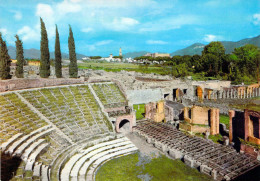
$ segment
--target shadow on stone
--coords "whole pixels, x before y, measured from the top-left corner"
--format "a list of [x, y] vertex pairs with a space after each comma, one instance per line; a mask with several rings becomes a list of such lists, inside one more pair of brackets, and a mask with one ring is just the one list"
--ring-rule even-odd
[[3, 181], [7, 181], [11, 180], [11, 179], [15, 173], [19, 166], [22, 160], [18, 157], [12, 157], [9, 155], [7, 155], [3, 153], [1, 153], [1, 180]]

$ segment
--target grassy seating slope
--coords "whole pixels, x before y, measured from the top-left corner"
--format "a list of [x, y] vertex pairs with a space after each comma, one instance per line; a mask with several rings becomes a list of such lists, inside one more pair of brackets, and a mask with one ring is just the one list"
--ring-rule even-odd
[[9, 94], [0, 95], [0, 145], [5, 142], [14, 135], [18, 133], [28, 134], [33, 131], [46, 125], [48, 124], [43, 120], [36, 114], [32, 111], [30, 109], [25, 103], [23, 103], [15, 93], [11, 93]]
[[25, 91], [20, 94], [24, 97], [45, 116], [51, 121], [69, 137], [70, 137], [72, 141], [76, 142], [83, 139], [86, 139], [98, 134], [103, 134], [112, 131], [112, 127], [111, 125], [103, 114], [99, 106], [89, 88], [86, 84], [81, 86], [70, 86], [54, 88], [42, 89], [30, 91]]
[[127, 103], [126, 99], [123, 94], [115, 83], [99, 83], [97, 84], [93, 84], [92, 86], [95, 92], [106, 109], [107, 108], [114, 107], [118, 107], [127, 105]]

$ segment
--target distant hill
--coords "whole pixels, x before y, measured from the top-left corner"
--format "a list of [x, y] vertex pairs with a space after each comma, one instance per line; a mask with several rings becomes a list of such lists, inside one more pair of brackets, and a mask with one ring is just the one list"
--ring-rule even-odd
[[[252, 44], [257, 46], [260, 47], [260, 34], [259, 36], [251, 38], [242, 39], [242, 40], [236, 42], [230, 41], [222, 41], [220, 42], [224, 45], [227, 54], [232, 53], [235, 48], [243, 46], [247, 44]], [[205, 45], [200, 43], [196, 43], [192, 45], [183, 49], [175, 51], [176, 52], [171, 53], [171, 56], [178, 55], [193, 55], [197, 54], [201, 55], [201, 51], [202, 52]]]
[[139, 52], [131, 52], [124, 54], [123, 55], [124, 58], [131, 58], [129, 57], [133, 58], [145, 55], [146, 54], [150, 52], [145, 51], [141, 51]]
[[[40, 50], [34, 49], [24, 49], [24, 56], [25, 58], [34, 59], [40, 59]], [[12, 59], [16, 59], [16, 48], [12, 46], [8, 46], [8, 52], [11, 58]], [[65, 59], [69, 59], [69, 54], [65, 53], [62, 53], [62, 58]], [[77, 55], [77, 59], [83, 59], [81, 58], [86, 57], [86, 55], [80, 54], [75, 54]], [[51, 60], [52, 58], [54, 59], [55, 57], [54, 52], [50, 52], [50, 56]]]
[[195, 43], [191, 45], [190, 46], [183, 49], [178, 50], [170, 54], [171, 56], [178, 55], [193, 55], [197, 54], [200, 55], [202, 51], [203, 50], [205, 45], [200, 43]]

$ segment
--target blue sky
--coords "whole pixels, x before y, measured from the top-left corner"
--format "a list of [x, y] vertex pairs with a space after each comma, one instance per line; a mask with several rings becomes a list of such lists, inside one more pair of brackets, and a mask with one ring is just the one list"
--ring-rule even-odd
[[76, 52], [91, 56], [96, 55], [107, 56], [111, 53], [118, 55], [120, 46], [122, 47], [123, 53], [143, 50], [153, 52], [166, 52], [170, 53], [174, 51], [188, 46], [196, 42], [205, 43], [212, 41], [220, 40], [237, 41], [244, 38], [248, 38], [256, 36], [260, 34], [260, 0], [169, 0], [61, 0], [57, 1], [47, 0], [0, 0], [0, 31], [9, 45], [15, 45], [15, 40], [14, 35], [17, 34], [22, 38], [24, 44], [24, 48], [34, 48], [39, 49], [40, 45], [40, 24], [39, 17], [42, 17], [46, 25], [48, 33], [50, 51], [54, 51], [55, 31], [55, 24], [57, 24], [59, 30], [61, 42], [61, 48], [63, 52], [68, 52], [68, 23], [72, 26], [73, 31], [76, 44]]

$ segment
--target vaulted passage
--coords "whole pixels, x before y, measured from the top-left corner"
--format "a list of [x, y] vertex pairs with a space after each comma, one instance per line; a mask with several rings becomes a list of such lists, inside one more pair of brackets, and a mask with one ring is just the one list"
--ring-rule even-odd
[[130, 124], [129, 120], [125, 119], [124, 119], [120, 122], [119, 127], [119, 131], [123, 133], [130, 132]]

